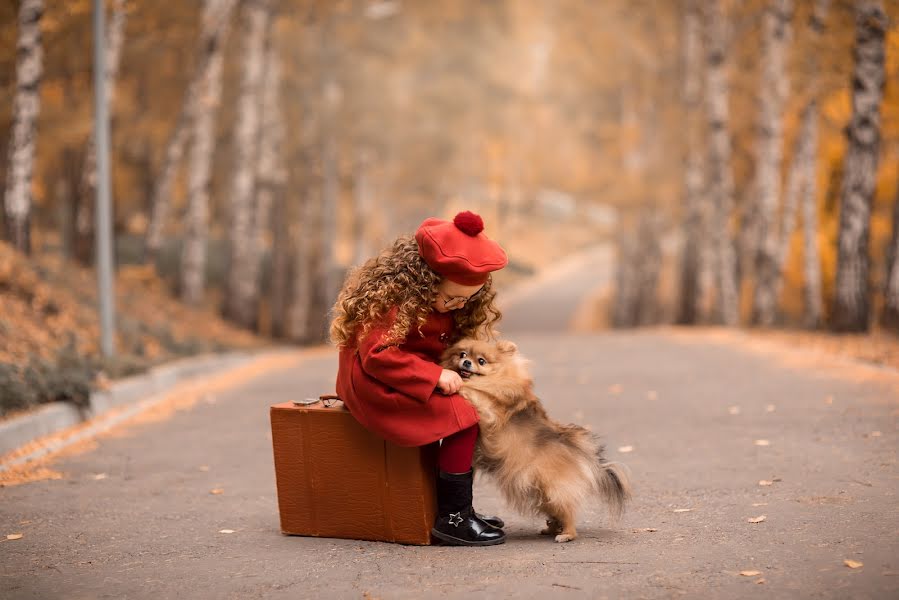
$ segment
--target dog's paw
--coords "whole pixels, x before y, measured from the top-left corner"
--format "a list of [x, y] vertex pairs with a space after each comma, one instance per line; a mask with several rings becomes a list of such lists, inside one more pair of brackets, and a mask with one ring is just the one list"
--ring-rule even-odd
[[561, 532], [562, 528], [559, 522], [552, 519], [546, 519], [546, 527], [540, 531], [540, 535], [555, 535]]
[[572, 541], [577, 538], [576, 534], [560, 534], [555, 536], [555, 542], [562, 543]]

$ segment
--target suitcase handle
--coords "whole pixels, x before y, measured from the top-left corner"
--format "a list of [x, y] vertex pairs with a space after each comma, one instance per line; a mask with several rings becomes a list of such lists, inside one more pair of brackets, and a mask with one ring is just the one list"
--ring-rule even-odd
[[294, 400], [293, 403], [298, 406], [310, 406], [321, 402], [325, 407], [329, 408], [334, 405], [335, 402], [341, 399], [335, 394], [323, 394], [317, 398], [307, 398], [303, 400]]

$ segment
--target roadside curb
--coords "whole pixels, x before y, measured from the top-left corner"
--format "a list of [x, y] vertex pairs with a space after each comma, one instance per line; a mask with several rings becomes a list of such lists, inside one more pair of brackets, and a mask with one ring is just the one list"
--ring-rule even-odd
[[159, 365], [142, 374], [115, 381], [107, 389], [91, 391], [88, 408], [79, 408], [70, 403], [61, 401], [49, 403], [34, 411], [0, 422], [0, 457], [5, 455], [41, 437], [57, 432], [103, 415], [113, 409], [129, 405], [166, 392], [177, 384], [183, 383], [199, 376], [217, 374], [249, 363], [263, 356], [290, 353], [302, 354], [303, 349], [274, 347], [259, 351], [238, 351], [221, 354], [209, 354], [190, 357]]

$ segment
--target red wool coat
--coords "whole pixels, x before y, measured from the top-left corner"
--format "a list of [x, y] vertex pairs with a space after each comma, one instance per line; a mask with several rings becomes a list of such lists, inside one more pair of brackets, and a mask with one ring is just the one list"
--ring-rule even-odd
[[379, 347], [379, 341], [390, 325], [373, 327], [356, 348], [349, 344], [340, 349], [336, 391], [351, 413], [363, 426], [389, 441], [401, 446], [419, 446], [431, 443], [479, 422], [474, 408], [458, 394], [445, 395], [435, 388], [443, 368], [437, 364], [450, 339], [454, 324], [452, 314], [433, 311], [421, 329], [422, 336], [414, 326], [403, 342], [397, 346]]

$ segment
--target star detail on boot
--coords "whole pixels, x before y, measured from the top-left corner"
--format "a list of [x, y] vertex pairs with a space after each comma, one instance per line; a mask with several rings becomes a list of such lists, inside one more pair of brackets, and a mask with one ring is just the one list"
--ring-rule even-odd
[[449, 519], [449, 523], [456, 527], [462, 522], [461, 513], [457, 512], [458, 513], [450, 513]]

